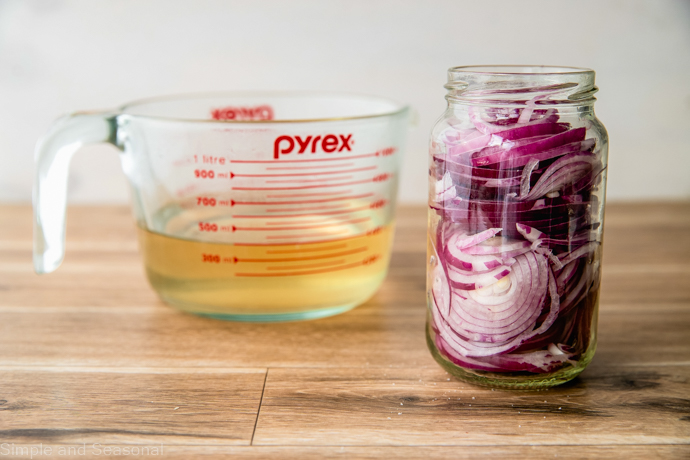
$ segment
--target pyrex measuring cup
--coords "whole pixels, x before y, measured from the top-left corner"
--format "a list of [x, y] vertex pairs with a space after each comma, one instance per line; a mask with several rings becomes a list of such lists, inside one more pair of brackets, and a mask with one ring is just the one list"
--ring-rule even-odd
[[322, 317], [346, 311], [372, 297], [386, 275], [392, 241], [399, 162], [407, 128], [408, 109], [387, 99], [339, 94], [304, 94], [242, 93], [149, 99], [124, 106], [116, 112], [79, 113], [59, 119], [37, 147], [37, 172], [34, 195], [35, 227], [34, 264], [37, 273], [49, 273], [58, 267], [64, 256], [66, 185], [68, 166], [72, 154], [84, 143], [107, 142], [119, 148], [123, 169], [129, 180], [141, 251], [150, 283], [164, 301], [183, 310], [230, 320], [276, 321]]

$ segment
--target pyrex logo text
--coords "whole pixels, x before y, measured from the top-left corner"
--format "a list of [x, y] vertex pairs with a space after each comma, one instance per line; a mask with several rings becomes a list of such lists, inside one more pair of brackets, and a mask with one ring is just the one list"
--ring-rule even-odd
[[309, 147], [311, 153], [315, 153], [319, 147], [322, 152], [329, 153], [347, 151], [351, 151], [352, 134], [342, 135], [326, 134], [328, 135], [307, 136], [304, 138], [300, 136], [293, 136], [283, 135], [276, 138], [274, 144], [274, 159], [279, 159], [280, 154], [288, 154], [292, 152], [297, 148], [297, 154], [304, 154]]

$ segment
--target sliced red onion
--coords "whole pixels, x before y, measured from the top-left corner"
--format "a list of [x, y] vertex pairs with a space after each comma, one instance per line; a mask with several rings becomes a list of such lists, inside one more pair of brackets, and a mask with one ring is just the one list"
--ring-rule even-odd
[[445, 258], [448, 263], [461, 270], [476, 272], [481, 272], [489, 270], [493, 270], [505, 264], [510, 265], [511, 258], [502, 259], [502, 257], [494, 255], [476, 255], [468, 254], [457, 248], [454, 242], [455, 234], [449, 241], [445, 251]]
[[441, 262], [439, 261], [432, 273], [432, 293], [435, 304], [445, 315], [448, 315], [450, 311], [450, 286]]
[[458, 353], [445, 341], [441, 335], [437, 335], [435, 342], [437, 347], [440, 352], [454, 363], [462, 367], [469, 369], [498, 372], [507, 372], [503, 368], [485, 363], [485, 359], [479, 360], [463, 356]]
[[587, 244], [581, 247], [576, 250], [569, 253], [559, 254], [558, 256], [564, 266], [576, 259], [587, 255], [595, 251], [599, 244], [599, 243], [595, 241]]
[[449, 172], [446, 172], [442, 179], [436, 182], [435, 189], [436, 194], [435, 199], [436, 202], [442, 202], [451, 200], [457, 196], [457, 192], [450, 174]]
[[519, 117], [517, 121], [518, 124], [530, 122], [533, 112], [536, 107], [536, 101], [546, 98], [549, 95], [543, 94], [544, 95], [539, 95], [527, 102], [526, 107], [522, 109]]
[[[503, 369], [509, 369], [514, 372], [517, 371], [525, 371], [537, 373], [547, 373], [552, 371], [561, 366], [571, 358], [574, 354], [560, 352], [556, 354], [550, 350], [538, 350], [526, 353], [515, 353], [493, 356], [486, 360], [490, 364]], [[553, 347], [560, 351], [555, 345]]]
[[560, 314], [565, 314], [572, 308], [578, 304], [586, 295], [588, 291], [587, 286], [591, 280], [591, 270], [590, 266], [586, 264], [584, 268], [581, 272], [576, 284], [570, 287], [561, 304], [560, 309]]
[[532, 172], [537, 168], [539, 164], [539, 160], [535, 158], [531, 158], [527, 163], [523, 169], [522, 174], [520, 185], [520, 197], [524, 197], [528, 195], [530, 190], [530, 184]]
[[462, 172], [449, 172], [451, 177], [455, 183], [469, 184], [470, 188], [481, 186], [494, 188], [503, 187], [512, 187], [520, 185], [521, 178], [517, 176], [511, 177], [489, 178], [491, 177], [478, 177], [466, 174]]
[[[551, 263], [552, 263], [553, 269], [557, 271], [562, 269], [563, 265], [559, 258], [554, 255], [552, 251], [546, 248], [539, 247], [535, 249], [535, 252], [547, 256]], [[538, 240], [534, 243], [541, 243], [543, 240]]]
[[456, 140], [449, 145], [446, 152], [451, 155], [458, 155], [474, 151], [480, 150], [487, 147], [500, 147], [503, 149], [511, 148], [514, 144], [509, 142], [520, 139], [536, 137], [555, 134], [568, 130], [569, 125], [565, 123], [538, 123], [507, 129], [493, 133], [482, 134], [477, 131], [475, 135], [466, 137], [461, 143]]
[[[484, 166], [504, 162], [510, 162], [511, 167], [516, 167], [525, 165], [531, 159], [528, 155], [538, 154], [552, 150], [562, 146], [580, 143], [576, 148], [580, 149], [585, 136], [585, 128], [578, 128], [561, 133], [507, 150], [499, 152], [486, 154], [477, 153], [472, 156], [472, 165], [477, 166]], [[537, 157], [537, 159], [546, 159], [542, 158]]]
[[[477, 130], [485, 134], [497, 133], [506, 129], [505, 125], [495, 124], [490, 123], [484, 120], [480, 112], [474, 106], [469, 108], [469, 118]], [[558, 116], [554, 110], [549, 110], [542, 118], [522, 124], [521, 126], [538, 124], [543, 123], [553, 123], [558, 121]]]
[[[515, 240], [502, 237], [492, 237], [478, 244], [468, 247], [462, 249], [462, 252], [469, 254], [476, 255], [505, 254], [511, 254], [522, 249], [525, 249], [529, 248], [530, 244], [522, 240]], [[510, 256], [518, 255], [527, 251], [524, 251]]]
[[568, 185], [573, 184], [582, 178], [591, 173], [591, 165], [584, 163], [575, 163], [562, 168], [543, 181], [541, 177], [538, 183], [534, 186], [531, 192], [521, 199], [527, 199], [539, 196], [546, 196], [550, 198], [555, 198], [561, 195], [557, 193]]
[[601, 180], [604, 171], [595, 139], [585, 139], [589, 126], [586, 119], [576, 129], [565, 123], [559, 123], [555, 109], [536, 109], [541, 94], [528, 102], [524, 109], [504, 108], [489, 110], [472, 106], [468, 111], [474, 129], [466, 129], [468, 124], [459, 124], [445, 130], [446, 148], [434, 150], [430, 172], [437, 184], [436, 199], [431, 205], [441, 218], [437, 236], [439, 264], [432, 272], [432, 327], [439, 352], [453, 362], [465, 368], [491, 372], [550, 372], [567, 364], [585, 349], [592, 309], [588, 294], [599, 285], [598, 263], [591, 264], [583, 259], [598, 248], [595, 209], [599, 208], [598, 198], [593, 192]]
[[458, 177], [467, 177], [472, 179], [489, 178], [515, 178], [519, 179], [522, 172], [514, 170], [501, 170], [489, 168], [478, 167], [474, 167], [470, 164], [470, 160], [467, 156], [436, 155], [434, 159], [435, 168], [441, 171], [448, 171], [463, 176]]
[[560, 294], [561, 290], [565, 285], [572, 277], [577, 270], [579, 263], [578, 259], [564, 265], [564, 267], [557, 277], [557, 286]]
[[517, 222], [516, 227], [518, 232], [527, 240], [532, 243], [537, 241], [547, 236], [544, 233], [529, 226]]
[[[533, 144], [551, 137], [550, 135], [540, 135], [536, 136], [511, 140], [504, 140], [499, 137], [501, 133], [496, 134], [492, 134], [492, 138], [496, 138], [500, 141], [493, 143], [491, 143], [484, 148], [465, 153], [464, 154], [473, 160], [476, 158], [480, 158], [493, 157], [495, 154], [501, 156], [514, 151], [520, 147]], [[486, 166], [484, 165], [475, 165], [476, 166]], [[544, 124], [545, 126], [549, 126], [548, 124]]]
[[[554, 321], [558, 313], [558, 299], [555, 282], [546, 262], [546, 258], [532, 253], [519, 256], [515, 271], [516, 283], [525, 287], [526, 291], [521, 291], [508, 313], [523, 312], [519, 320], [513, 320], [511, 326], [497, 327], [491, 328], [492, 324], [481, 323], [482, 308], [478, 308], [473, 303], [455, 296], [451, 306], [451, 314], [436, 325], [448, 344], [464, 356], [475, 357], [490, 356], [512, 350], [518, 347], [522, 341], [526, 340], [548, 328]], [[537, 329], [531, 330], [541, 310], [531, 307], [535, 300], [538, 305], [542, 302], [547, 284], [544, 278], [548, 279], [548, 290], [552, 295], [549, 314]], [[535, 286], [530, 283], [533, 276], [538, 276], [543, 282]], [[490, 342], [504, 338], [512, 333], [517, 334], [509, 340], [498, 342]], [[479, 338], [481, 341], [471, 339], [463, 335], [473, 331], [474, 338]], [[467, 315], [464, 320], [460, 317], [463, 322], [458, 324], [458, 315]], [[537, 289], [542, 291], [540, 295], [530, 290]], [[459, 303], [469, 310], [459, 309]], [[493, 312], [488, 313], [484, 312], [486, 322], [486, 314], [497, 315]], [[466, 320], [473, 318], [474, 323]], [[504, 309], [501, 315], [507, 314]], [[520, 278], [524, 272], [526, 276]], [[527, 321], [527, 328], [523, 328]]]
[[[469, 369], [493, 372], [518, 372], [523, 371], [539, 373], [547, 373], [552, 371], [559, 367], [573, 356], [572, 353], [561, 352], [559, 346], [550, 343], [548, 351], [544, 350], [539, 350], [526, 353], [514, 353], [499, 355], [478, 359], [463, 356], [456, 352], [445, 342], [441, 336], [437, 336], [436, 341], [437, 348], [452, 362], [462, 367]], [[559, 351], [556, 353], [552, 352], [552, 346]]]
[[463, 249], [480, 243], [492, 237], [498, 233], [503, 229], [499, 228], [491, 228], [474, 235], [460, 235], [454, 240], [453, 244], [459, 249]]
[[475, 139], [485, 136], [480, 132], [474, 129], [460, 129], [456, 126], [451, 126], [443, 132], [446, 140], [446, 144], [454, 145], [459, 144], [469, 143]]
[[[593, 169], [595, 164], [600, 161], [593, 154], [580, 152], [565, 156], [557, 160], [544, 171], [537, 182], [534, 186], [529, 194], [521, 199], [527, 200], [544, 195], [548, 191], [556, 190], [561, 187], [566, 183], [575, 183], [580, 178], [584, 176], [580, 171], [587, 171]], [[562, 183], [556, 183], [553, 176], [562, 177], [566, 180], [561, 179]], [[576, 173], [580, 174], [577, 178], [573, 178], [572, 174]]]
[[448, 271], [448, 275], [452, 285], [465, 290], [480, 289], [489, 286], [493, 284], [510, 273], [510, 269], [508, 266], [502, 265], [492, 270], [484, 272], [469, 272], [460, 270], [449, 264]]

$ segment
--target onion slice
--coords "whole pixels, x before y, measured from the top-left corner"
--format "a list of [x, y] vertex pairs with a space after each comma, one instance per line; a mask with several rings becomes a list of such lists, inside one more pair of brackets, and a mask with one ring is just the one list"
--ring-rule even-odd
[[578, 119], [575, 126], [560, 121], [556, 108], [540, 108], [552, 90], [568, 91], [568, 87], [535, 91], [523, 108], [470, 106], [468, 120], [449, 121], [431, 152], [430, 178], [437, 185], [430, 195], [430, 206], [440, 218], [433, 244], [438, 263], [430, 272], [430, 326], [434, 333], [434, 342], [440, 353], [452, 362], [465, 368], [493, 372], [521, 372], [546, 373], [576, 362], [588, 346], [593, 310], [592, 290], [597, 290], [600, 276], [598, 259], [590, 256], [598, 249], [600, 197], [598, 190], [605, 171], [597, 137], [589, 135], [594, 126], [585, 119]]

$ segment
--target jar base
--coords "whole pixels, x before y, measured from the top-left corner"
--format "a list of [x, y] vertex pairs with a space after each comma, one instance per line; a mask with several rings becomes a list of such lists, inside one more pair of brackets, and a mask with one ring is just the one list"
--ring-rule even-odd
[[426, 338], [427, 345], [434, 359], [442, 368], [455, 377], [468, 383], [480, 386], [500, 389], [517, 390], [536, 390], [549, 388], [566, 383], [579, 375], [591, 361], [595, 352], [595, 347], [591, 346], [576, 364], [550, 373], [525, 375], [527, 373], [509, 373], [501, 374], [483, 371], [471, 371], [463, 369], [446, 359], [437, 348], [427, 326]]

